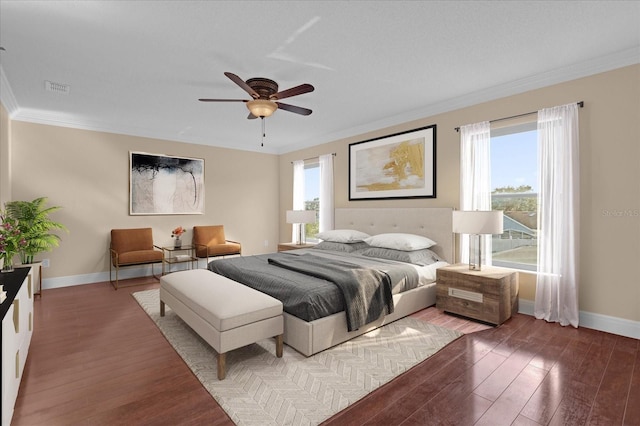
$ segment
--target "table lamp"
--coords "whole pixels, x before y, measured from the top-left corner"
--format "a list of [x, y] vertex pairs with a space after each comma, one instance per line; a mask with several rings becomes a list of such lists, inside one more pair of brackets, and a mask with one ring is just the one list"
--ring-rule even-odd
[[304, 244], [303, 229], [304, 224], [309, 223], [314, 223], [316, 220], [316, 211], [312, 210], [287, 210], [286, 213], [286, 222], [299, 226], [298, 227], [297, 239], [296, 244], [300, 245]]
[[[453, 215], [452, 219], [453, 225], [453, 232], [461, 234], [470, 234], [469, 249], [469, 269], [481, 271], [482, 245], [482, 236], [492, 234], [503, 234], [503, 211], [453, 211]], [[472, 256], [473, 252], [472, 235], [477, 239], [477, 246], [476, 257]]]

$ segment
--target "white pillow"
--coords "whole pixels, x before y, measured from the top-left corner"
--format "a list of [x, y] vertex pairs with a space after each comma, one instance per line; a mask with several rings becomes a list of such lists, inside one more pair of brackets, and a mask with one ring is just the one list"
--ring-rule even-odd
[[366, 238], [370, 237], [370, 235], [356, 230], [343, 229], [339, 230], [332, 230], [321, 232], [316, 235], [317, 238], [322, 240], [327, 241], [342, 243], [350, 243], [363, 241]]
[[408, 251], [424, 249], [428, 248], [437, 244], [437, 243], [426, 237], [412, 234], [396, 233], [388, 233], [384, 234], [379, 234], [365, 239], [364, 241], [371, 246], [391, 249]]

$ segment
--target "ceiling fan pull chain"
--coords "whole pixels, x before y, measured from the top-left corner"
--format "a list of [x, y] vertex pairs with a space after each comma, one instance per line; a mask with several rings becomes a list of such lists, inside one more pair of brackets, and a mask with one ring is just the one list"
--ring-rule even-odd
[[266, 137], [265, 128], [265, 124], [264, 117], [261, 117], [262, 134], [261, 147], [265, 146], [264, 145], [264, 137]]

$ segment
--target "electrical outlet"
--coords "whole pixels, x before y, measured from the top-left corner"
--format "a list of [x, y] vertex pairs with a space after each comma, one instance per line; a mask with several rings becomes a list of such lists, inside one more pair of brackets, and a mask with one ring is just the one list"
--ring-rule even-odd
[[48, 268], [50, 265], [50, 260], [48, 259], [43, 259], [42, 262], [42, 267], [44, 268]]
[[264, 246], [267, 247], [268, 247], [268, 240], [264, 240]]

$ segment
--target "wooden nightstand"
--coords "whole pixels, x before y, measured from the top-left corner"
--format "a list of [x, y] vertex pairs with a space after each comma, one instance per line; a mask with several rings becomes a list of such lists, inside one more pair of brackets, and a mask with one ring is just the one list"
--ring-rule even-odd
[[457, 264], [437, 269], [436, 300], [436, 305], [438, 309], [468, 317], [492, 324], [499, 325], [508, 319], [518, 311], [518, 294], [519, 290], [518, 273], [510, 269], [484, 266], [481, 271], [469, 270], [468, 264]]
[[301, 249], [306, 248], [310, 248], [315, 246], [315, 244], [307, 243], [298, 245], [298, 244], [291, 242], [289, 243], [279, 243], [278, 246], [278, 252], [280, 252], [290, 250]]

